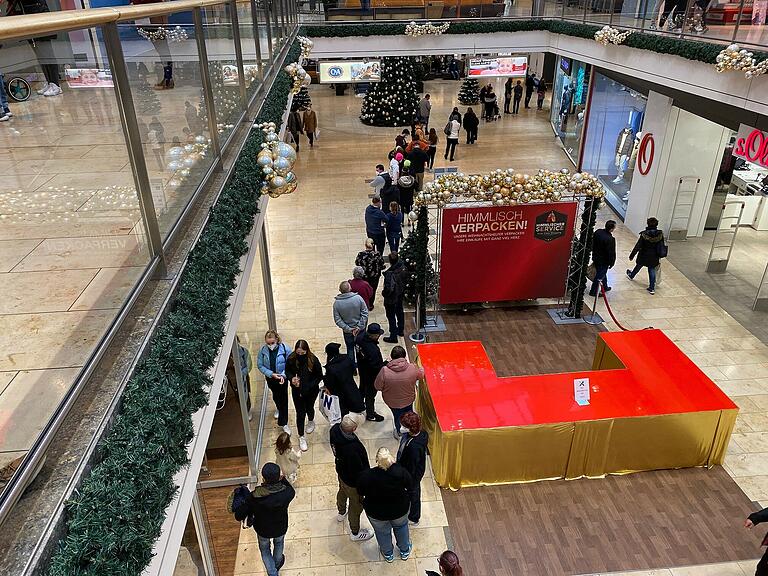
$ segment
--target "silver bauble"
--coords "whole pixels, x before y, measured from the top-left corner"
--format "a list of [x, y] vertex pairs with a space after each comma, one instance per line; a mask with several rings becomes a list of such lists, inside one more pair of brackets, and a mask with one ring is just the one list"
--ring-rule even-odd
[[282, 156], [278, 156], [278, 158], [274, 160], [272, 166], [276, 173], [281, 176], [285, 176], [290, 170], [292, 166], [291, 161], [287, 158]]
[[176, 159], [183, 155], [184, 151], [183, 147], [178, 146], [174, 146], [167, 151], [166, 156], [169, 159]]
[[174, 172], [182, 168], [182, 164], [181, 161], [177, 160], [173, 160], [167, 164], [167, 170], [171, 172]]
[[296, 159], [296, 152], [294, 148], [289, 144], [281, 141], [278, 145], [277, 153], [278, 155], [288, 159], [293, 163]]
[[272, 190], [276, 190], [286, 185], [286, 181], [284, 177], [276, 175], [269, 182], [269, 186]]

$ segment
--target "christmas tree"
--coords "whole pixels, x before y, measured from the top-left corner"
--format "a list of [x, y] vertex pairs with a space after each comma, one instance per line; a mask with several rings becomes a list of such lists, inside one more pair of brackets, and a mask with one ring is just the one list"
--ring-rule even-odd
[[360, 118], [364, 124], [379, 126], [410, 126], [414, 117], [418, 103], [416, 88], [414, 59], [407, 57], [384, 57], [381, 61], [381, 81], [372, 85], [363, 101]]
[[138, 114], [151, 115], [158, 114], [161, 109], [161, 104], [156, 92], [146, 79], [146, 76], [141, 75], [137, 85], [135, 107]]
[[427, 207], [423, 206], [417, 209], [417, 215], [416, 228], [409, 235], [401, 247], [399, 254], [404, 261], [406, 267], [410, 273], [406, 283], [404, 300], [411, 305], [415, 305], [417, 301], [417, 296], [421, 295], [419, 302], [421, 308], [419, 318], [424, 322], [428, 300], [437, 294], [437, 278], [429, 252], [428, 242], [429, 238], [429, 230], [428, 211]]
[[480, 99], [479, 94], [479, 83], [477, 79], [468, 77], [464, 81], [458, 93], [458, 99], [460, 103], [467, 105], [478, 104]]
[[307, 109], [311, 104], [311, 99], [309, 95], [308, 90], [305, 86], [302, 86], [299, 92], [293, 96], [293, 99], [291, 109], [293, 111], [303, 111]]

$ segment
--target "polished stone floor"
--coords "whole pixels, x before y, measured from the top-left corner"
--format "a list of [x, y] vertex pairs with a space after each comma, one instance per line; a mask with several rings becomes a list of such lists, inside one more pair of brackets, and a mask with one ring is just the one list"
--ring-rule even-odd
[[[331, 305], [339, 282], [350, 277], [354, 259], [364, 240], [363, 212], [368, 202], [369, 187], [365, 184], [375, 165], [384, 161], [398, 129], [364, 127], [357, 118], [361, 101], [353, 96], [336, 97], [327, 86], [312, 86], [310, 93], [319, 118], [320, 140], [312, 150], [303, 138], [297, 168], [299, 187], [295, 194], [270, 201], [267, 216], [270, 256], [278, 325], [286, 343], [304, 337], [321, 357], [325, 343], [342, 339], [332, 320]], [[616, 233], [620, 259], [608, 276], [614, 288], [609, 297], [618, 320], [628, 328], [660, 327], [741, 407], [735, 432], [724, 467], [752, 501], [768, 502], [768, 348], [670, 263], [665, 261], [662, 282], [654, 296], [647, 294], [642, 277], [631, 282], [623, 275], [635, 236], [620, 226]], [[425, 522], [414, 530], [415, 560], [388, 565], [377, 556], [373, 540], [362, 545], [350, 542], [334, 518], [335, 476], [325, 426], [320, 426], [309, 438], [310, 450], [304, 455], [288, 539], [285, 576], [317, 576], [373, 574], [421, 575], [425, 569], [437, 569], [434, 558], [445, 544], [450, 545], [450, 531], [439, 491], [425, 477]], [[507, 116], [497, 123], [481, 124], [478, 142], [473, 147], [460, 143], [454, 165], [464, 172], [478, 172], [509, 166], [525, 171], [572, 166], [557, 143], [548, 122], [548, 111], [527, 110], [518, 117]], [[260, 270], [253, 272], [239, 329], [241, 338], [255, 355], [262, 340], [266, 319]], [[752, 562], [657, 570], [635, 574], [647, 576], [685, 576], [701, 575], [746, 576], [754, 570]], [[425, 85], [433, 97], [432, 121], [439, 133], [455, 101], [459, 82], [437, 81]], [[249, 531], [244, 531], [238, 548], [236, 574], [262, 574], [264, 569]], [[388, 424], [363, 424], [360, 433], [371, 455], [377, 446], [393, 444]], [[262, 461], [270, 459], [277, 428], [273, 419], [267, 418], [263, 439]], [[377, 305], [371, 319], [384, 324], [383, 310]], [[600, 214], [601, 221], [613, 217], [607, 207]], [[446, 166], [440, 152], [435, 166]], [[607, 329], [616, 330], [614, 322], [606, 322]], [[603, 304], [597, 310], [607, 317]], [[381, 412], [391, 418], [384, 406]]]

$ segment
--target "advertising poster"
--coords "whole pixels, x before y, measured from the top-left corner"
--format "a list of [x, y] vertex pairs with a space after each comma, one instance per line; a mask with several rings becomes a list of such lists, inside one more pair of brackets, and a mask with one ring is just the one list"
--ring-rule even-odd
[[768, 168], [768, 133], [744, 124], [741, 124], [738, 131], [732, 153], [732, 155], [763, 167]]
[[560, 297], [564, 294], [577, 207], [576, 202], [559, 202], [548, 204], [531, 204], [503, 207], [444, 208], [442, 212], [440, 267], [440, 304], [502, 301]]
[[318, 68], [320, 81], [322, 83], [341, 83], [380, 82], [380, 61], [376, 60], [368, 60], [366, 61], [349, 61], [327, 62], [319, 62]]
[[501, 77], [525, 77], [527, 72], [527, 57], [522, 56], [518, 57], [478, 58], [471, 58], [468, 76]]
[[113, 81], [110, 69], [70, 68], [65, 68], [65, 78], [69, 88], [113, 88]]

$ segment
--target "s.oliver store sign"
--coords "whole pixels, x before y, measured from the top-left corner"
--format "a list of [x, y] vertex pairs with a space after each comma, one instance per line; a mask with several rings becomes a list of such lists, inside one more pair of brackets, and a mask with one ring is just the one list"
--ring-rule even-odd
[[752, 127], [742, 124], [739, 129], [733, 151], [733, 156], [742, 158], [752, 163], [768, 168], [768, 133]]

